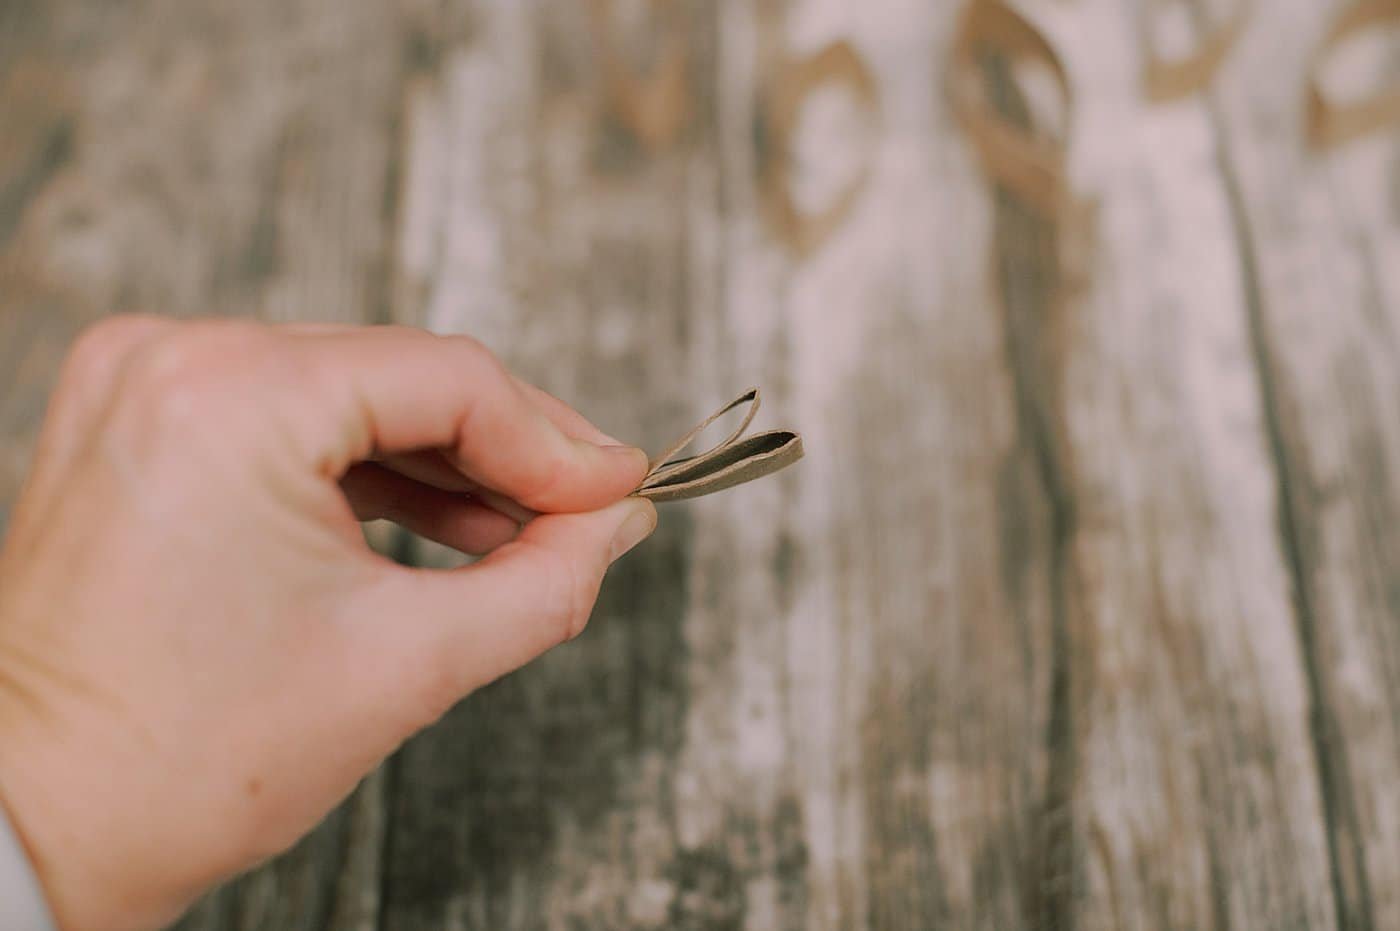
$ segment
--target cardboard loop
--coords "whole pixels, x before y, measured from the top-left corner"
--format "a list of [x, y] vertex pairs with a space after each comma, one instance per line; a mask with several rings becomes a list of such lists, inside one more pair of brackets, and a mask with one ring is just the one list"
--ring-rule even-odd
[[1243, 32], [1252, 11], [1253, 0], [1236, 0], [1232, 16], [1204, 36], [1193, 53], [1179, 58], [1163, 58], [1158, 55], [1154, 36], [1152, 9], [1186, 0], [1146, 0], [1141, 23], [1144, 61], [1143, 70], [1144, 93], [1150, 102], [1161, 103], [1188, 96], [1208, 86]]
[[[689, 55], [684, 26], [673, 21], [676, 15], [657, 17], [667, 24], [653, 66], [646, 75], [640, 75], [628, 65], [614, 41], [612, 25], [612, 0], [591, 0], [589, 7], [590, 24], [601, 62], [608, 103], [621, 123], [652, 151], [664, 150], [678, 139], [689, 120], [690, 108], [688, 79]], [[650, 0], [653, 9], [666, 5], [666, 0]]]
[[[1074, 195], [1070, 188], [1067, 167], [1067, 150], [1073, 119], [1073, 95], [1067, 72], [1055, 49], [1033, 24], [1001, 0], [971, 0], [964, 9], [954, 42], [950, 88], [954, 112], [978, 155], [984, 173], [1019, 201], [1057, 226], [1061, 271], [1070, 287], [1078, 287], [1086, 280], [1094, 249], [1097, 204]], [[1053, 77], [1065, 105], [1065, 118], [1058, 130], [1019, 124], [1004, 116], [990, 97], [982, 60], [990, 53], [998, 53], [1013, 62], [1037, 62]]]
[[[647, 475], [635, 494], [659, 502], [694, 498], [739, 485], [783, 469], [802, 458], [803, 452], [801, 437], [790, 431], [770, 431], [742, 438], [757, 413], [760, 401], [758, 388], [753, 388], [712, 414], [653, 460]], [[725, 414], [746, 404], [747, 410], [740, 424], [724, 440], [700, 454], [680, 459], [672, 458], [689, 446], [706, 429]]]
[[755, 417], [760, 404], [758, 388], [752, 388], [720, 409], [698, 425], [662, 453], [652, 459], [649, 468], [649, 478], [657, 475], [669, 462], [675, 456], [687, 447], [705, 430], [721, 417], [737, 407], [747, 405], [746, 414], [736, 429], [724, 440], [708, 451], [705, 455], [717, 448], [731, 444], [745, 432]]
[[1339, 104], [1329, 100], [1321, 87], [1320, 72], [1328, 57], [1347, 40], [1362, 32], [1387, 25], [1400, 27], [1400, 0], [1360, 0], [1343, 11], [1333, 23], [1314, 56], [1307, 79], [1306, 117], [1309, 140], [1314, 147], [1323, 149], [1337, 146], [1400, 122], [1400, 85], [1385, 87], [1359, 101]]
[[1064, 211], [1067, 199], [1065, 139], [1052, 137], [1033, 127], [1018, 126], [1001, 115], [988, 95], [987, 83], [980, 61], [989, 50], [999, 52], [1013, 60], [1036, 60], [1048, 68], [1068, 106], [1071, 96], [1068, 76], [1058, 55], [1035, 27], [1000, 0], [971, 0], [965, 8], [955, 41], [951, 87], [954, 112], [976, 150], [985, 173], [1031, 207], [1049, 218], [1056, 218]]
[[811, 57], [784, 61], [766, 88], [761, 105], [760, 184], [763, 207], [777, 235], [799, 256], [809, 256], [847, 219], [870, 179], [873, 168], [873, 150], [866, 152], [856, 173], [825, 208], [813, 213], [804, 213], [794, 200], [791, 188], [792, 158], [790, 149], [803, 102], [810, 95], [826, 85], [849, 88], [859, 104], [875, 118], [879, 115], [878, 93], [872, 73], [850, 43], [843, 40], [830, 44]]

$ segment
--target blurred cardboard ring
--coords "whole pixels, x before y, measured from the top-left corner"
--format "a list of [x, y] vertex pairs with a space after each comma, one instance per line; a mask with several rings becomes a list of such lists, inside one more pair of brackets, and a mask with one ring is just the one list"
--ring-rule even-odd
[[1309, 141], [1315, 148], [1324, 149], [1337, 146], [1382, 129], [1400, 121], [1400, 86], [1382, 88], [1370, 96], [1351, 103], [1336, 103], [1328, 99], [1320, 84], [1320, 71], [1329, 56], [1348, 39], [1371, 29], [1390, 24], [1400, 26], [1400, 0], [1360, 0], [1343, 11], [1335, 20], [1313, 58], [1307, 80], [1306, 118]]
[[[964, 9], [953, 49], [950, 89], [954, 112], [978, 154], [985, 175], [1056, 227], [1058, 260], [1066, 287], [1073, 292], [1087, 283], [1095, 249], [1097, 222], [1097, 203], [1073, 194], [1068, 177], [1067, 150], [1074, 117], [1073, 95], [1067, 71], [1057, 52], [1036, 26], [1001, 0], [971, 0]], [[1038, 131], [1032, 126], [1020, 126], [1000, 114], [988, 96], [978, 57], [990, 48], [1016, 61], [1036, 61], [1048, 70], [1064, 101], [1064, 122], [1058, 135]]]
[[602, 63], [606, 93], [619, 121], [653, 152], [665, 149], [678, 139], [689, 119], [688, 74], [689, 59], [684, 28], [676, 23], [668, 23], [654, 65], [648, 74], [640, 75], [627, 66], [613, 39], [610, 0], [591, 0], [589, 7], [590, 23]]
[[843, 40], [829, 44], [813, 55], [781, 64], [762, 103], [763, 127], [768, 137], [764, 144], [760, 175], [763, 204], [777, 233], [797, 255], [804, 257], [814, 252], [850, 214], [873, 173], [873, 152], [867, 151], [853, 177], [838, 191], [826, 208], [813, 212], [802, 212], [791, 191], [791, 156], [789, 150], [804, 98], [827, 84], [849, 88], [860, 106], [878, 118], [879, 110], [878, 93], [872, 73], [850, 43]]
[[979, 52], [988, 46], [1016, 60], [1035, 60], [1046, 66], [1058, 85], [1066, 104], [1066, 137], [1072, 113], [1072, 97], [1067, 73], [1056, 51], [1032, 24], [1004, 3], [973, 0], [965, 8], [955, 41], [950, 89], [954, 111], [978, 154], [984, 170], [990, 177], [1047, 217], [1058, 218], [1065, 210], [1069, 196], [1067, 192], [1065, 140], [1036, 132], [1034, 128], [1019, 126], [998, 114], [986, 91], [986, 84], [978, 62]]
[[[1143, 79], [1144, 92], [1148, 100], [1155, 103], [1161, 103], [1188, 96], [1209, 85], [1231, 49], [1242, 34], [1252, 12], [1253, 0], [1238, 0], [1231, 18], [1205, 37], [1193, 54], [1180, 58], [1164, 58], [1158, 57], [1150, 26], [1150, 16], [1144, 16], [1142, 29], [1144, 54]], [[1154, 2], [1160, 4], [1166, 0], [1149, 0], [1148, 7]]]

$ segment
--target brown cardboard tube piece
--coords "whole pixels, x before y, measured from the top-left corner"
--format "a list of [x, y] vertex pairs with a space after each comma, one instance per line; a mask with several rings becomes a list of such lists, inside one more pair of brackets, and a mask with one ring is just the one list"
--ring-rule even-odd
[[[801, 436], [791, 431], [771, 431], [743, 437], [757, 412], [760, 402], [758, 389], [753, 388], [718, 410], [653, 460], [651, 468], [635, 494], [659, 502], [695, 498], [752, 481], [785, 468], [803, 457]], [[687, 447], [707, 428], [726, 413], [745, 404], [748, 408], [739, 426], [720, 443], [698, 455], [678, 459], [673, 458]]]

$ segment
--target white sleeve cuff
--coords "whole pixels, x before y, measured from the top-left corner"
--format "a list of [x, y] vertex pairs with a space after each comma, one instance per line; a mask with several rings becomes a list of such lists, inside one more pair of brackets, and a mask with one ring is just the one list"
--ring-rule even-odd
[[0, 927], [7, 931], [55, 931], [55, 925], [33, 868], [23, 847], [15, 833], [4, 809], [0, 805]]

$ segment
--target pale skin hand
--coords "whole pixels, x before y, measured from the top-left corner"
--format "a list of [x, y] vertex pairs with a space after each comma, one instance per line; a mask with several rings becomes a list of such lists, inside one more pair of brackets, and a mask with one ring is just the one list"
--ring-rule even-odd
[[[125, 316], [88, 331], [68, 360], [0, 556], [0, 792], [64, 931], [141, 929], [170, 923], [206, 888], [289, 847], [347, 795], [370, 768], [465, 695], [581, 632], [608, 564], [655, 528], [653, 505], [627, 495], [644, 477], [646, 456], [607, 438], [566, 405], [515, 379], [473, 340], [392, 328], [277, 328], [242, 322], [183, 323]], [[491, 554], [465, 569], [439, 572], [398, 567], [367, 549], [357, 521], [384, 516], [464, 552]], [[523, 528], [465, 491], [484, 488], [540, 514]]]

